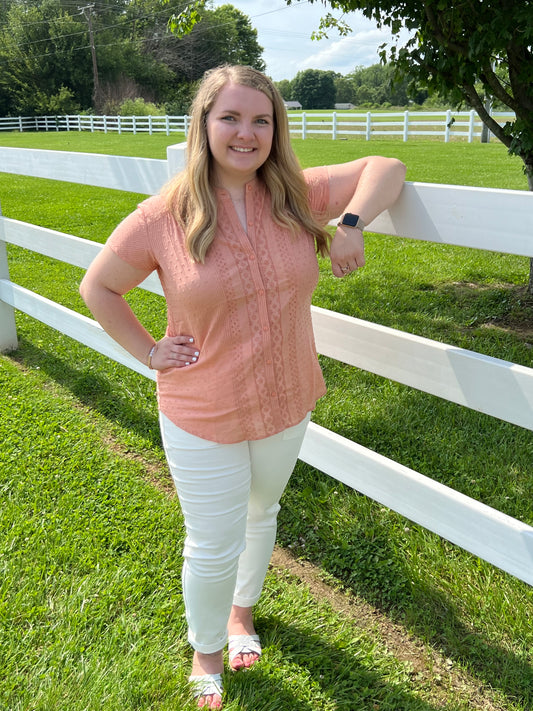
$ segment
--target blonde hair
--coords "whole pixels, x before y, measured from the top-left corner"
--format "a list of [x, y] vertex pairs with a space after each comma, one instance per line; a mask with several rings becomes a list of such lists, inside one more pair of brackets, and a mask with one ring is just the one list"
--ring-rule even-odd
[[323, 226], [318, 223], [311, 211], [308, 201], [308, 188], [291, 145], [287, 114], [280, 94], [269, 78], [249, 66], [225, 65], [206, 72], [191, 106], [191, 118], [187, 141], [187, 167], [168, 182], [162, 193], [171, 212], [185, 232], [187, 249], [194, 261], [203, 263], [216, 232], [217, 220], [217, 201], [213, 183], [212, 159], [207, 136], [206, 119], [222, 88], [229, 83], [233, 83], [255, 89], [266, 95], [272, 101], [274, 117], [274, 134], [270, 155], [258, 171], [258, 176], [265, 184], [271, 197], [273, 219], [277, 224], [289, 228], [293, 233], [300, 227], [312, 234], [315, 239], [317, 252], [324, 255], [328, 252], [330, 236]]

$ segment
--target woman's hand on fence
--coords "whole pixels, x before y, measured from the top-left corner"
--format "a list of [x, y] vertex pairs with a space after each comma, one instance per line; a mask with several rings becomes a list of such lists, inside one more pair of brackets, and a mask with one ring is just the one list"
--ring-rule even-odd
[[330, 248], [330, 256], [333, 274], [337, 277], [341, 278], [365, 265], [364, 248], [364, 239], [362, 231], [356, 227], [341, 226], [337, 230], [331, 243]]
[[148, 359], [148, 364], [152, 369], [159, 370], [166, 370], [172, 368], [180, 368], [185, 367], [197, 362], [199, 355], [199, 351], [194, 344], [194, 338], [187, 335], [180, 335], [176, 336], [163, 338], [155, 344]]

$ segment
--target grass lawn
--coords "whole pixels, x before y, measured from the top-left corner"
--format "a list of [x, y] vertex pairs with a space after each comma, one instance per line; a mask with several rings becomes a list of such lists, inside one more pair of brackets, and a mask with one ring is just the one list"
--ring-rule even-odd
[[[2, 498], [0, 536], [0, 710], [60, 711], [192, 708], [185, 684], [191, 654], [186, 641], [180, 577], [183, 530], [180, 510], [170, 488], [159, 437], [153, 384], [22, 314], [16, 314], [20, 349], [0, 359], [0, 488]], [[533, 706], [533, 597], [531, 588], [300, 462], [284, 497], [279, 530], [279, 555], [298, 561], [286, 572], [274, 564], [256, 614], [265, 649], [264, 660], [250, 673], [226, 676], [227, 711], [307, 709], [326, 711], [426, 711], [470, 709], [527, 710]], [[366, 268], [352, 278], [335, 281], [323, 260], [315, 304], [531, 367], [533, 360], [533, 304], [524, 291], [530, 265], [526, 258], [368, 235]], [[314, 412], [314, 421], [521, 520], [533, 524], [532, 433], [322, 357], [328, 392]], [[337, 162], [371, 153], [399, 156], [408, 165], [408, 180], [527, 189], [520, 161], [508, 157], [503, 146], [425, 141], [331, 141], [310, 139], [293, 141], [303, 166]], [[101, 242], [143, 196], [0, 173], [2, 214]], [[0, 145], [70, 150], [164, 158], [166, 147], [183, 137], [74, 133], [1, 134]], [[87, 314], [77, 292], [82, 270], [9, 247], [12, 280]], [[144, 323], [158, 338], [164, 330], [164, 305], [159, 297], [135, 291], [129, 298]]]

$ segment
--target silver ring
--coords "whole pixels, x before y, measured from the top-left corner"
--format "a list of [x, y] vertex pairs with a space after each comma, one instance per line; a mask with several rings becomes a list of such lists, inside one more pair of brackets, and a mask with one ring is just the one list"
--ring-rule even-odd
[[350, 268], [348, 267], [341, 267], [341, 271], [344, 273], [348, 273], [350, 270]]

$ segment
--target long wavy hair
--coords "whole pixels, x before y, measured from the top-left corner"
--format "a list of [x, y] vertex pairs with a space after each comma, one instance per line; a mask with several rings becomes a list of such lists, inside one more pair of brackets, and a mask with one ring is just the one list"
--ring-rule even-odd
[[312, 214], [308, 201], [308, 189], [290, 142], [290, 136], [287, 116], [282, 98], [275, 86], [264, 74], [248, 66], [234, 65], [225, 65], [206, 72], [191, 106], [191, 118], [187, 141], [187, 164], [184, 170], [172, 178], [161, 192], [169, 209], [184, 231], [188, 252], [194, 261], [202, 263], [215, 236], [217, 223], [217, 203], [213, 180], [213, 161], [207, 138], [206, 119], [221, 90], [227, 84], [232, 83], [259, 90], [268, 97], [273, 104], [274, 132], [271, 151], [267, 159], [258, 171], [258, 177], [263, 181], [271, 196], [273, 218], [276, 223], [289, 229], [293, 233], [300, 227], [313, 235], [318, 253], [325, 255], [329, 248], [330, 235]]

